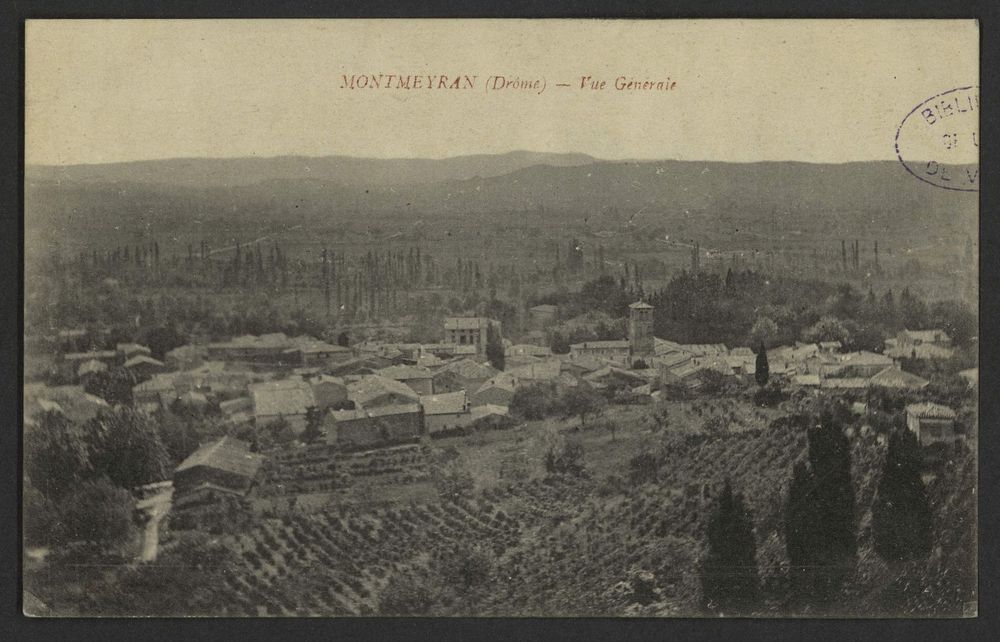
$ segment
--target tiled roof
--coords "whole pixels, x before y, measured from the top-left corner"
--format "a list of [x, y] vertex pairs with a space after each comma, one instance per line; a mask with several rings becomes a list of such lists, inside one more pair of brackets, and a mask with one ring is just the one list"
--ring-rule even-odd
[[257, 416], [293, 416], [305, 414], [308, 408], [315, 406], [315, 399], [312, 388], [308, 383], [301, 379], [291, 378], [280, 380], [257, 383], [250, 386], [250, 390], [254, 405], [254, 411]]
[[452, 372], [462, 378], [469, 380], [486, 379], [496, 375], [498, 371], [489, 365], [480, 363], [468, 358], [464, 358], [444, 365], [438, 372], [440, 373], [447, 372]]
[[430, 370], [425, 367], [409, 365], [394, 365], [378, 370], [377, 374], [381, 376], [400, 381], [406, 380], [423, 379], [428, 379], [432, 378], [432, 374]]
[[358, 405], [362, 406], [386, 394], [393, 394], [410, 399], [416, 402], [420, 396], [408, 386], [393, 379], [377, 375], [367, 375], [356, 381], [348, 384], [348, 397]]
[[870, 385], [891, 388], [919, 389], [928, 385], [929, 381], [911, 373], [890, 366], [872, 377], [869, 381]]
[[421, 396], [420, 401], [424, 409], [425, 415], [454, 414], [461, 413], [465, 411], [467, 407], [467, 398], [466, 391], [461, 390], [455, 392]]
[[631, 309], [653, 309], [653, 306], [649, 305], [649, 304], [642, 301], [638, 301], [627, 306]]
[[160, 361], [143, 354], [140, 354], [131, 358], [124, 363], [124, 367], [129, 368], [135, 367], [144, 364], [160, 367], [164, 367], [164, 363]]
[[263, 457], [250, 451], [246, 443], [230, 436], [226, 436], [216, 441], [203, 445], [186, 459], [177, 467], [175, 473], [201, 466], [221, 470], [245, 477], [251, 478], [255, 476], [263, 461]]
[[421, 410], [421, 406], [417, 404], [400, 404], [368, 409], [362, 408], [343, 410], [333, 410], [328, 413], [335, 421], [348, 421], [366, 418], [375, 418], [403, 414], [419, 413]]
[[929, 418], [952, 419], [956, 418], [956, 413], [949, 407], [938, 404], [927, 402], [912, 404], [906, 406], [906, 413], [923, 418]]

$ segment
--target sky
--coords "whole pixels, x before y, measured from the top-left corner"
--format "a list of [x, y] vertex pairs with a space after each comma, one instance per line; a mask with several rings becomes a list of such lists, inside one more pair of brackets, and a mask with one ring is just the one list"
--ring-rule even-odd
[[[834, 162], [895, 159], [894, 138], [901, 122], [920, 102], [950, 89], [978, 84], [978, 27], [974, 21], [794, 21], [258, 20], [30, 20], [26, 25], [25, 162], [58, 165], [186, 157], [298, 156], [343, 155], [386, 158], [451, 156], [519, 150], [586, 153], [602, 159], [667, 159], [745, 162], [767, 160]], [[343, 75], [417, 75], [476, 76], [472, 89], [344, 89]], [[613, 82], [620, 77], [676, 83], [667, 91], [618, 91]], [[489, 77], [498, 75], [545, 84], [545, 89], [486, 90]], [[579, 88], [583, 76], [607, 83], [603, 89]]]

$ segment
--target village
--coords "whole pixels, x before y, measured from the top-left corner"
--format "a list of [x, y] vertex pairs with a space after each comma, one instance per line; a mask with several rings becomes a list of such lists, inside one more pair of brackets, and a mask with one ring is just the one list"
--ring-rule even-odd
[[[848, 395], [858, 416], [868, 413], [865, 400], [874, 390], [920, 392], [930, 381], [901, 368], [902, 359], [945, 360], [952, 356], [951, 338], [942, 330], [903, 331], [887, 339], [885, 352], [844, 352], [838, 340], [771, 347], [761, 355], [749, 346], [679, 343], [653, 335], [654, 306], [640, 300], [628, 305], [627, 336], [617, 340], [596, 340], [570, 344], [568, 354], [554, 354], [541, 331], [559, 319], [559, 306], [546, 304], [529, 308], [525, 343], [505, 338], [499, 321], [481, 317], [448, 317], [443, 320], [443, 342], [403, 343], [369, 340], [335, 345], [309, 336], [290, 337], [280, 332], [176, 347], [157, 360], [146, 345], [120, 342], [113, 350], [80, 350], [83, 330], [64, 330], [50, 340], [63, 349], [56, 363], [73, 385], [49, 386], [32, 382], [25, 386], [25, 418], [55, 411], [81, 424], [109, 408], [108, 401], [84, 391], [89, 382], [115, 368], [131, 374], [133, 408], [152, 417], [172, 410], [194, 419], [211, 416], [229, 428], [227, 435], [197, 445], [167, 478], [135, 489], [137, 523], [145, 524], [142, 560], [155, 560], [158, 524], [169, 515], [173, 523], [197, 527], [225, 499], [244, 498], [261, 514], [362, 503], [376, 505], [433, 498], [427, 446], [446, 438], [468, 439], [481, 431], [510, 429], [525, 420], [525, 411], [512, 407], [518, 392], [541, 386], [551, 390], [581, 389], [618, 405], [656, 405], [696, 395], [717, 396], [723, 387], [753, 388], [759, 365], [764, 364], [771, 387], [802, 395]], [[906, 424], [921, 444], [951, 443], [966, 436], [961, 428], [956, 429], [957, 409], [925, 401], [905, 406]], [[976, 384], [976, 369], [961, 372], [971, 385]], [[278, 437], [259, 442], [261, 432]]]

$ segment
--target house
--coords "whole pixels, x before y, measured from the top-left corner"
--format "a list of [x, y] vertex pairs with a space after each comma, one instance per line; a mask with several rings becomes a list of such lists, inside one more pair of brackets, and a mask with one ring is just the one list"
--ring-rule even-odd
[[914, 358], [923, 360], [932, 359], [947, 359], [952, 357], [954, 353], [951, 337], [943, 331], [938, 329], [918, 331], [904, 329], [893, 338], [886, 340], [886, 353], [896, 358]]
[[497, 375], [499, 371], [487, 364], [481, 363], [469, 358], [462, 358], [446, 364], [433, 373], [433, 384], [435, 392], [453, 392], [459, 390], [476, 390], [486, 381]]
[[208, 489], [234, 495], [244, 495], [251, 487], [263, 462], [263, 456], [251, 452], [247, 443], [229, 436], [203, 445], [183, 461], [175, 470], [173, 476], [174, 498], [197, 491]]
[[178, 395], [176, 383], [177, 373], [161, 373], [132, 387], [133, 404], [151, 410], [169, 407], [176, 399]]
[[600, 370], [584, 375], [582, 379], [597, 389], [611, 388], [628, 389], [639, 387], [647, 383], [646, 379], [635, 372], [611, 366], [607, 366]]
[[501, 406], [490, 404], [487, 404], [470, 408], [470, 414], [471, 424], [478, 427], [495, 428], [509, 427], [514, 423], [509, 414], [509, 410], [507, 406]]
[[427, 432], [431, 436], [460, 429], [469, 426], [473, 419], [470, 413], [470, 406], [466, 392], [461, 391], [421, 396], [420, 400], [424, 413], [424, 420]]
[[219, 402], [219, 408], [220, 412], [224, 418], [231, 421], [238, 416], [253, 417], [253, 400], [248, 397], [239, 397], [237, 398]]
[[395, 365], [378, 370], [375, 374], [403, 383], [413, 389], [417, 394], [424, 395], [433, 394], [434, 390], [433, 383], [433, 376], [430, 370], [425, 367], [413, 365]]
[[321, 375], [308, 380], [309, 384], [312, 388], [316, 406], [320, 411], [324, 411], [329, 408], [334, 407], [347, 401], [348, 399], [348, 390], [346, 382], [341, 377], [334, 377], [327, 375]]
[[95, 360], [89, 360], [80, 364], [77, 370], [77, 376], [81, 383], [86, 384], [87, 380], [108, 370], [107, 364], [101, 361]]
[[477, 346], [472, 344], [464, 345], [449, 343], [429, 343], [420, 345], [420, 356], [431, 355], [443, 359], [449, 359], [457, 357], [473, 357], [477, 355]]
[[366, 375], [355, 381], [349, 382], [347, 386], [348, 397], [358, 408], [373, 408], [394, 405], [411, 405], [419, 402], [419, 394], [405, 384], [379, 375]]
[[305, 367], [320, 366], [333, 362], [343, 362], [353, 358], [353, 353], [349, 348], [332, 344], [307, 336], [301, 336], [289, 340], [291, 346], [283, 352], [282, 360]]
[[234, 338], [226, 342], [211, 343], [207, 346], [208, 358], [212, 360], [235, 362], [276, 367], [289, 367], [301, 365], [301, 354], [293, 349], [296, 345], [283, 333], [273, 333], [258, 336], [246, 335]]
[[257, 425], [262, 426], [282, 420], [286, 421], [297, 434], [305, 429], [306, 410], [317, 405], [312, 387], [304, 380], [298, 377], [279, 380], [256, 383], [249, 386], [250, 394], [253, 402], [254, 414]]
[[837, 355], [835, 360], [821, 366], [820, 374], [824, 378], [853, 378], [857, 377], [870, 378], [889, 367], [895, 367], [895, 362], [893, 358], [884, 355], [866, 351], [860, 351]]
[[183, 345], [165, 353], [164, 358], [164, 362], [170, 370], [179, 371], [189, 370], [200, 366], [207, 358], [208, 353], [206, 348], [202, 346], [190, 345]]
[[894, 367], [889, 367], [873, 376], [869, 381], [869, 385], [876, 387], [897, 389], [918, 390], [927, 386], [929, 381], [911, 373], [899, 369]]
[[959, 372], [958, 375], [968, 382], [970, 387], [974, 387], [978, 385], [979, 368], [970, 368]]
[[552, 357], [552, 352], [550, 347], [530, 344], [510, 344], [505, 347], [505, 358], [507, 362], [522, 358], [539, 358], [543, 359]]
[[570, 345], [570, 359], [575, 361], [581, 358], [589, 358], [615, 364], [624, 367], [629, 367], [630, 345], [628, 340], [609, 340], [605, 341], [590, 341]]
[[116, 346], [116, 352], [121, 361], [126, 361], [136, 356], [143, 355], [149, 357], [152, 355], [150, 347], [135, 343], [118, 343]]
[[445, 341], [450, 344], [462, 346], [467, 345], [475, 346], [477, 356], [485, 356], [487, 329], [492, 323], [500, 333], [500, 323], [483, 317], [450, 317], [444, 319]]
[[325, 427], [327, 443], [346, 450], [355, 450], [418, 441], [425, 432], [423, 410], [419, 403], [389, 406], [379, 408], [329, 411], [326, 416]]
[[934, 443], [949, 443], [954, 441], [956, 413], [946, 406], [928, 402], [907, 405], [905, 409], [906, 414], [907, 428], [914, 433], [921, 445], [928, 445]]
[[562, 368], [562, 363], [557, 357], [544, 360], [539, 360], [536, 362], [508, 368], [505, 372], [512, 377], [520, 384], [528, 385], [535, 382], [548, 381], [555, 381], [560, 375]]
[[559, 309], [558, 306], [549, 304], [540, 304], [529, 309], [530, 322], [533, 327], [543, 329], [556, 322], [558, 318]]
[[109, 410], [111, 406], [103, 399], [85, 392], [82, 386], [56, 386], [52, 387], [41, 384], [25, 384], [22, 391], [23, 395], [23, 414], [26, 424], [31, 424], [38, 415], [47, 411], [60, 412], [71, 422], [79, 424], [85, 423], [103, 411]]
[[177, 398], [177, 402], [181, 407], [190, 412], [203, 413], [208, 406], [208, 400], [204, 394], [194, 391], [189, 391], [182, 394]]
[[515, 379], [508, 374], [501, 373], [485, 382], [475, 391], [471, 397], [471, 404], [473, 407], [489, 404], [500, 406], [508, 406], [513, 398], [516, 385]]
[[147, 379], [157, 374], [165, 372], [167, 369], [164, 363], [143, 354], [139, 354], [129, 359], [124, 363], [124, 367], [135, 375], [139, 379]]
[[360, 375], [368, 375], [373, 374], [378, 370], [393, 365], [392, 360], [379, 355], [367, 354], [367, 355], [330, 365], [326, 368], [326, 372], [331, 375], [337, 376]]

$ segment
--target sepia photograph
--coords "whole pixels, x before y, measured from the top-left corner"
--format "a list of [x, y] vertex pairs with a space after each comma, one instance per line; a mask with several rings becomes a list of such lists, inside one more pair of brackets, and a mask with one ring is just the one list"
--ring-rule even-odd
[[29, 19], [24, 24], [23, 340], [21, 538], [22, 612], [31, 618], [248, 617], [974, 618], [978, 616], [980, 26], [975, 20], [179, 19]]

